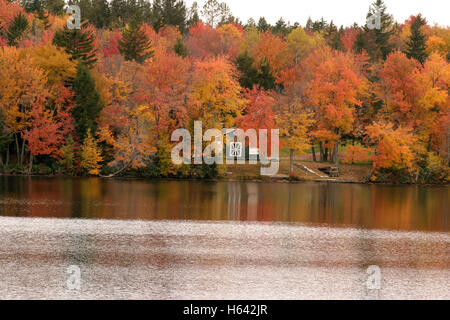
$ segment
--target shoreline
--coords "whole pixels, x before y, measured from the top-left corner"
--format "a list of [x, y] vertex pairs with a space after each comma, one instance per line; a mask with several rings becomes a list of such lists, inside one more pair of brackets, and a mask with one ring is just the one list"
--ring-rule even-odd
[[112, 177], [92, 176], [73, 176], [65, 175], [25, 174], [8, 174], [0, 173], [0, 176], [11, 177], [30, 177], [53, 178], [70, 178], [74, 179], [81, 178], [114, 179], [121, 180], [132, 180], [153, 181], [157, 180], [164, 181], [184, 181], [207, 182], [248, 182], [271, 183], [285, 183], [296, 184], [312, 182], [315, 183], [348, 184], [375, 185], [398, 186], [450, 186], [450, 183], [430, 184], [408, 183], [380, 182], [363, 181], [353, 180], [323, 179], [309, 179], [289, 180], [289, 178], [269, 177], [263, 179], [251, 178], [218, 178], [206, 179], [184, 178], [170, 178], [166, 177], [156, 178], [148, 178], [129, 176], [116, 176]]

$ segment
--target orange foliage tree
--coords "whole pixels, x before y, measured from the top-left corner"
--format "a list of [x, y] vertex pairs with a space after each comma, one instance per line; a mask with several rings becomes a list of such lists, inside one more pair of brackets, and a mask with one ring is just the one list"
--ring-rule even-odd
[[308, 102], [315, 110], [315, 116], [317, 123], [317, 128], [312, 134], [318, 141], [334, 145], [333, 157], [337, 166], [338, 163], [338, 150], [339, 140], [342, 135], [351, 131], [354, 120], [355, 105], [361, 105], [361, 98], [365, 93], [367, 89], [366, 79], [360, 72], [354, 56], [349, 53], [342, 53], [328, 50], [328, 52], [317, 53], [313, 59], [320, 59], [317, 61], [312, 61], [311, 65], [313, 74], [313, 79], [309, 82], [305, 92]]
[[400, 170], [405, 169], [412, 173], [416, 168], [414, 158], [414, 146], [416, 142], [411, 130], [405, 127], [399, 127], [395, 129], [393, 123], [375, 123], [367, 127], [367, 133], [369, 141], [374, 145], [374, 153], [372, 158], [373, 162], [373, 169], [376, 171], [382, 169], [391, 168], [395, 170]]

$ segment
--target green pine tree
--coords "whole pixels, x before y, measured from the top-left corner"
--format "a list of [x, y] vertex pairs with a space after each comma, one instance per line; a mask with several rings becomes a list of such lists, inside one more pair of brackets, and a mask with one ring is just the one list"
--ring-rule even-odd
[[26, 12], [31, 13], [38, 12], [44, 9], [44, 4], [42, 0], [25, 0], [21, 2], [21, 3], [24, 8]]
[[239, 83], [240, 81], [241, 86], [245, 88], [252, 89], [254, 85], [258, 82], [258, 70], [254, 66], [254, 59], [250, 56], [246, 50], [245, 52], [240, 54], [236, 59], [235, 64], [240, 74]]
[[182, 34], [186, 31], [186, 17], [187, 11], [185, 6], [184, 1], [176, 0], [155, 0], [153, 3], [153, 26], [157, 33], [160, 28], [167, 25], [177, 26]]
[[188, 50], [186, 46], [181, 38], [178, 38], [174, 46], [174, 52], [178, 54], [179, 56], [183, 57], [187, 57], [188, 55]]
[[276, 23], [272, 30], [273, 33], [283, 36], [283, 37], [287, 35], [289, 31], [288, 27], [282, 17]]
[[325, 31], [328, 27], [329, 26], [326, 20], [322, 17], [321, 19], [316, 21], [312, 22], [311, 29], [312, 31], [317, 32]]
[[258, 22], [257, 27], [257, 28], [260, 32], [264, 32], [270, 30], [271, 26], [270, 25], [266, 20], [264, 17], [261, 17]]
[[120, 53], [124, 56], [125, 60], [130, 61], [134, 60], [139, 63], [142, 63], [153, 55], [153, 52], [150, 40], [146, 36], [141, 24], [135, 19], [124, 28], [122, 34], [122, 38], [119, 42], [118, 48]]
[[122, 28], [125, 24], [128, 21], [124, 21], [125, 15], [124, 9], [126, 4], [124, 0], [112, 0], [110, 3], [111, 22], [110, 25], [115, 28], [118, 27]]
[[257, 81], [258, 85], [266, 90], [272, 90], [276, 89], [277, 85], [276, 84], [276, 80], [273, 74], [270, 66], [266, 59], [263, 59], [260, 63], [259, 70], [257, 78]]
[[65, 4], [65, 1], [63, 0], [45, 0], [45, 9], [49, 12], [56, 15], [63, 15], [65, 12], [64, 8]]
[[[380, 16], [380, 28], [369, 29], [367, 25], [363, 27], [363, 35], [359, 38], [360, 42], [360, 45], [357, 51], [365, 49], [374, 61], [381, 59], [386, 59], [387, 55], [393, 50], [393, 46], [390, 42], [391, 36], [395, 33], [396, 27], [392, 15], [388, 14], [386, 6], [383, 0], [376, 0], [372, 5], [367, 14], [366, 18], [379, 14]], [[377, 7], [379, 11], [376, 10]]]
[[237, 57], [235, 61], [235, 65], [240, 74], [239, 82], [243, 88], [252, 89], [255, 85], [262, 88], [266, 90], [273, 90], [277, 88], [276, 80], [269, 64], [265, 58], [260, 62], [259, 67], [255, 67], [254, 59], [245, 52]]
[[101, 29], [110, 26], [111, 13], [108, 1], [106, 0], [90, 0], [90, 8], [87, 12], [82, 10], [84, 13], [84, 17], [97, 28]]
[[93, 31], [87, 28], [87, 21], [83, 21], [80, 29], [68, 29], [66, 25], [63, 30], [58, 30], [55, 34], [53, 38], [53, 44], [62, 48], [69, 54], [72, 56], [72, 59], [81, 61], [91, 69], [97, 60], [96, 55], [97, 49], [94, 48], [94, 36]]
[[96, 88], [95, 81], [91, 75], [88, 67], [83, 63], [79, 61], [77, 68], [77, 75], [73, 83], [73, 90], [75, 94], [75, 106], [72, 111], [72, 114], [74, 118], [76, 131], [81, 142], [83, 141], [89, 129], [94, 135], [97, 129], [97, 118], [103, 106], [100, 96]]
[[29, 25], [28, 21], [24, 15], [20, 12], [14, 18], [8, 29], [6, 33], [7, 39], [10, 46], [15, 46], [20, 38], [24, 35]]
[[422, 64], [424, 63], [428, 56], [426, 49], [426, 42], [427, 40], [425, 35], [422, 31], [422, 26], [426, 25], [426, 20], [419, 14], [414, 20], [411, 26], [411, 35], [407, 43], [406, 53], [409, 58], [413, 58], [417, 60]]
[[312, 28], [313, 22], [311, 18], [312, 17], [308, 17], [307, 22], [305, 26], [305, 30], [312, 31]]

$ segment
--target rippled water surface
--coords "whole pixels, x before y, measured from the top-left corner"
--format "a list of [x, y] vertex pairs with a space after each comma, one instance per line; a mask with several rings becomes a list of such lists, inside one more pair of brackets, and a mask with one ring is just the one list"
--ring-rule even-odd
[[[378, 186], [343, 184], [213, 183], [166, 181], [155, 182], [90, 179], [63, 179], [0, 177], [0, 299], [33, 298], [78, 298], [209, 299], [264, 299], [353, 298], [358, 299], [429, 298], [450, 299], [450, 235], [448, 231], [448, 187]], [[378, 265], [381, 271], [381, 286], [379, 290], [369, 290], [366, 283], [368, 278], [367, 269], [371, 265]], [[80, 291], [69, 290], [67, 268], [72, 265], [79, 266], [81, 273]]]

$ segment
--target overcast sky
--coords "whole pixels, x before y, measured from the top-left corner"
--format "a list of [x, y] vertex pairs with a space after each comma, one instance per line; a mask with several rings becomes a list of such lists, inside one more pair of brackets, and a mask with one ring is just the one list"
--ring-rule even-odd
[[[260, 16], [264, 16], [271, 24], [275, 23], [281, 16], [286, 21], [293, 23], [297, 21], [302, 25], [305, 24], [309, 16], [314, 20], [319, 20], [322, 16], [328, 21], [333, 20], [338, 26], [342, 25], [347, 26], [352, 25], [355, 21], [360, 25], [365, 24], [365, 18], [369, 7], [373, 0], [224, 0], [231, 9], [233, 14], [245, 22], [252, 16], [257, 22]], [[410, 16], [420, 13], [425, 16], [430, 24], [438, 23], [443, 26], [450, 26], [450, 0], [385, 0], [388, 12], [393, 15], [396, 21], [402, 22]], [[185, 0], [189, 7], [196, 0]], [[205, 0], [197, 0], [201, 8]]]

